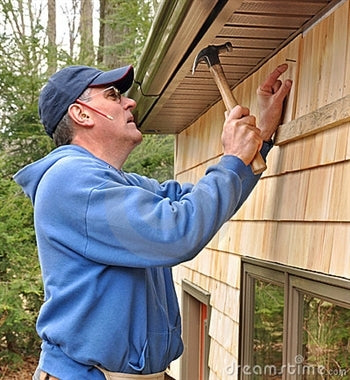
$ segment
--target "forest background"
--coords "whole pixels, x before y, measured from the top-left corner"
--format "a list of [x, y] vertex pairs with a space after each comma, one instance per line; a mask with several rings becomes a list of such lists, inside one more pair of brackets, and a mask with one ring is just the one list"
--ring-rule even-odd
[[[0, 0], [0, 173], [0, 374], [0, 379], [29, 379], [26, 364], [36, 362], [40, 349], [40, 342], [35, 330], [36, 318], [43, 299], [42, 281], [38, 261], [32, 217], [32, 205], [12, 179], [12, 175], [25, 165], [42, 157], [54, 148], [51, 140], [45, 133], [38, 117], [37, 102], [40, 89], [52, 73], [67, 65], [82, 64], [108, 69], [130, 64], [137, 65], [160, 0], [73, 0], [68, 2], [56, 0]], [[124, 166], [124, 170], [133, 171], [156, 178], [160, 181], [173, 177], [173, 136], [155, 135], [145, 135], [143, 143], [133, 152]]]

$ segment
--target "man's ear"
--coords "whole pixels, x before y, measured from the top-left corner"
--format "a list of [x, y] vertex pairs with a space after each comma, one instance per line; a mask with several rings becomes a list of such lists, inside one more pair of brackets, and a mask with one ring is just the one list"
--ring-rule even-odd
[[70, 105], [68, 111], [69, 115], [71, 118], [75, 123], [84, 127], [88, 127], [90, 128], [94, 125], [94, 121], [93, 120], [90, 116], [89, 112], [84, 110], [83, 106], [80, 105], [76, 103]]

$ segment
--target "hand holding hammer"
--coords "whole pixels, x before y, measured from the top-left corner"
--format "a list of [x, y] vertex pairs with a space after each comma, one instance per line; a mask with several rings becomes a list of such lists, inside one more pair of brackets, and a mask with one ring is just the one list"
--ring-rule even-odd
[[[217, 46], [215, 45], [210, 45], [204, 49], [200, 51], [195, 60], [193, 66], [192, 72], [193, 74], [199, 62], [205, 61], [208, 65], [209, 69], [213, 76], [215, 82], [219, 90], [222, 97], [224, 103], [228, 112], [230, 111], [238, 104], [236, 100], [233, 95], [219, 60], [219, 53], [223, 51], [231, 51], [233, 46], [229, 42], [225, 44]], [[266, 168], [266, 164], [259, 151], [258, 151], [255, 156], [251, 163], [252, 170], [254, 174], [259, 174], [263, 172]], [[240, 116], [248, 116], [250, 112], [245, 111]]]

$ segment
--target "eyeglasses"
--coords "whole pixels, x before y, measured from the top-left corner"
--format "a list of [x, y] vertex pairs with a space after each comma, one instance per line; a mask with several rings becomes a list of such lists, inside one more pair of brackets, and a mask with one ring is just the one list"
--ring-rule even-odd
[[119, 104], [121, 101], [121, 94], [119, 90], [113, 86], [109, 86], [111, 87], [106, 88], [103, 90], [87, 97], [89, 98], [85, 101], [78, 99], [77, 98], [76, 103], [80, 104], [103, 116], [110, 120], [114, 120], [112, 116], [107, 114], [92, 106], [87, 103], [92, 98], [102, 93], [104, 94], [105, 98], [112, 98], [112, 100], [117, 102]]
[[103, 94], [106, 98], [110, 97], [115, 99], [113, 100], [120, 102], [121, 100], [121, 94], [119, 90], [115, 87], [113, 86], [111, 86], [106, 88], [101, 91], [87, 97], [90, 99], [98, 95]]

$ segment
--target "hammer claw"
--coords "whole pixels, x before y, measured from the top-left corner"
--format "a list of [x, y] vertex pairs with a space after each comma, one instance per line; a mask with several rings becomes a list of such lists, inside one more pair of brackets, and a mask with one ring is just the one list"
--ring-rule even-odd
[[201, 62], [205, 61], [208, 65], [210, 67], [216, 64], [220, 64], [220, 61], [218, 55], [222, 52], [228, 52], [232, 51], [233, 47], [231, 43], [229, 42], [224, 43], [226, 44], [218, 45], [209, 45], [205, 48], [200, 51], [196, 57], [193, 64], [192, 69], [192, 75], [195, 72], [197, 65]]

